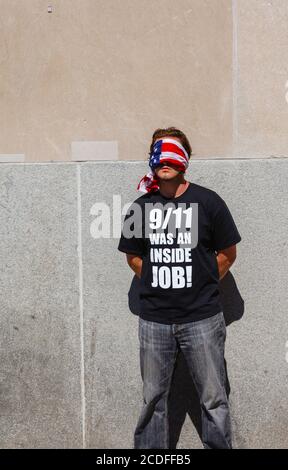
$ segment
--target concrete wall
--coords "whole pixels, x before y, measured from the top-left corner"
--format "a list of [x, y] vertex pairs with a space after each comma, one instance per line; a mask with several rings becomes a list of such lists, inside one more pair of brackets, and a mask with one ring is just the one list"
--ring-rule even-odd
[[[144, 162], [115, 162], [2, 164], [0, 172], [0, 448], [82, 448], [128, 448], [132, 446], [134, 429], [141, 406], [141, 384], [137, 330], [137, 280], [126, 263], [124, 254], [117, 251], [118, 237], [94, 238], [95, 203], [104, 202], [111, 208], [109, 224], [115, 217], [115, 227], [120, 229], [119, 218], [123, 206], [140, 195], [136, 190], [137, 181], [148, 169]], [[237, 247], [238, 257], [231, 270], [221, 282], [221, 291], [228, 330], [226, 356], [231, 391], [230, 395], [235, 448], [283, 448], [288, 446], [288, 393], [288, 327], [287, 320], [288, 298], [286, 281], [288, 248], [287, 241], [287, 186], [288, 162], [286, 158], [257, 159], [236, 159], [192, 160], [186, 178], [214, 190], [227, 202], [243, 239]], [[181, 448], [199, 448], [201, 444], [197, 433], [199, 405], [181, 355], [173, 382], [169, 407], [171, 415], [171, 440]]]
[[[288, 9], [287, 0], [162, 0], [51, 0], [0, 0], [1, 13], [0, 70], [0, 108], [0, 161], [47, 161], [101, 159], [104, 155], [102, 142], [109, 142], [105, 158], [115, 160], [145, 160], [151, 135], [156, 128], [173, 125], [181, 128], [191, 140], [194, 156], [198, 158], [253, 156], [287, 155], [288, 76], [287, 45], [288, 36], [287, 27]], [[53, 12], [47, 12], [50, 4]]]
[[[288, 9], [287, 0], [115, 0], [50, 0], [0, 0], [1, 13], [0, 44], [0, 164], [0, 186], [0, 447], [16, 448], [63, 447], [126, 448], [132, 445], [134, 429], [141, 406], [141, 385], [138, 358], [137, 318], [137, 279], [126, 264], [125, 255], [117, 251], [118, 237], [95, 238], [93, 230], [97, 202], [105, 202], [111, 210], [109, 221], [120, 237], [122, 207], [137, 197], [136, 187], [140, 177], [146, 173], [150, 136], [156, 128], [173, 125], [181, 128], [192, 142], [193, 154], [187, 175], [189, 179], [217, 191], [227, 201], [242, 236], [236, 263], [220, 284], [228, 330], [227, 357], [235, 447], [287, 448], [288, 327], [287, 322], [288, 292], [286, 284], [287, 260], [287, 204], [288, 148], [287, 125], [288, 102], [287, 29]], [[199, 436], [199, 405], [184, 362], [180, 356], [172, 386], [170, 406], [172, 442], [180, 448], [201, 447]]]

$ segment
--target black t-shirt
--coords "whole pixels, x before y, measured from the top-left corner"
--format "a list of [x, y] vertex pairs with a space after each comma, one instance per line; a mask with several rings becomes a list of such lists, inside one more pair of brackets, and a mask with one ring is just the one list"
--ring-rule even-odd
[[[231, 214], [224, 200], [215, 191], [191, 182], [183, 194], [174, 198], [169, 198], [162, 195], [159, 190], [152, 193], [146, 193], [135, 200], [125, 215], [121, 236], [118, 247], [120, 251], [140, 256], [143, 260], [140, 284], [140, 317], [146, 320], [167, 324], [188, 322], [200, 320], [214, 315], [223, 309], [220, 299], [219, 286], [219, 271], [215, 252], [233, 245], [239, 242], [241, 238]], [[137, 230], [130, 237], [132, 229]]]

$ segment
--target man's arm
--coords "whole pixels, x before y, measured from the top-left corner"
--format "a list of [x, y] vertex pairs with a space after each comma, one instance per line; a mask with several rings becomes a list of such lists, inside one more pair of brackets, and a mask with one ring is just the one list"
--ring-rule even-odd
[[236, 258], [236, 244], [224, 249], [217, 251], [217, 258], [219, 274], [219, 280], [221, 280], [226, 274], [234, 262]]
[[143, 261], [141, 257], [137, 256], [138, 255], [130, 254], [126, 253], [127, 261], [132, 270], [133, 270], [139, 279], [141, 278], [142, 265]]

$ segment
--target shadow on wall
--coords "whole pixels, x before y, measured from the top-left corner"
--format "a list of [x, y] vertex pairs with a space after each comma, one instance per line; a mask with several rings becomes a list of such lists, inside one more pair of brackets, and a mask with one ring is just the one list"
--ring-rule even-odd
[[[188, 414], [197, 431], [201, 440], [201, 411], [200, 402], [192, 379], [189, 373], [184, 356], [180, 350], [179, 350], [173, 375], [169, 397], [169, 414], [170, 442], [169, 449], [176, 449], [177, 443], [187, 414]], [[236, 285], [233, 275], [229, 271], [220, 282], [219, 286], [221, 302], [222, 302], [225, 321], [227, 327], [235, 321], [240, 320], [244, 313], [244, 302]], [[139, 278], [135, 275], [132, 281], [128, 294], [128, 302], [130, 311], [135, 315], [139, 316], [140, 307], [139, 298], [140, 282]], [[225, 360], [226, 376], [226, 390], [228, 397], [230, 393], [230, 386], [227, 369], [226, 361]]]

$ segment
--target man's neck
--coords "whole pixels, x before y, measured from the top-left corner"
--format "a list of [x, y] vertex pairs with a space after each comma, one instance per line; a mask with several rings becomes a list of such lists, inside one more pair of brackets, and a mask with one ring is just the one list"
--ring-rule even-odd
[[159, 180], [159, 190], [162, 195], [166, 197], [171, 198], [177, 197], [184, 193], [187, 188], [189, 184], [189, 182], [185, 180], [183, 176], [180, 178], [175, 178], [172, 180]]

